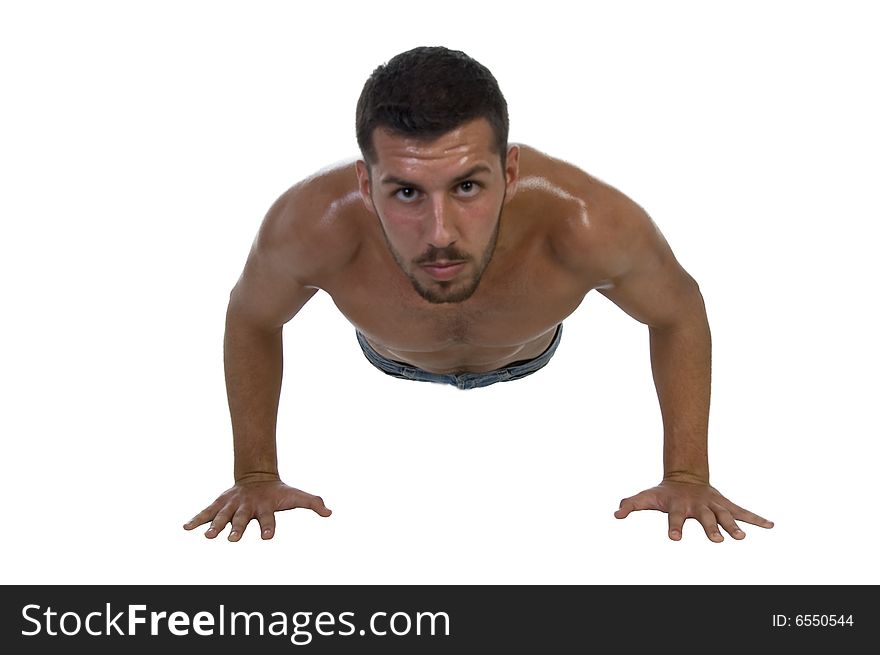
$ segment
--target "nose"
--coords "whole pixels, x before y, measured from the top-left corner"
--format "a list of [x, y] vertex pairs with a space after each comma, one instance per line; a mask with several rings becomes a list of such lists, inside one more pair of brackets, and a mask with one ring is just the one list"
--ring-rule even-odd
[[434, 199], [432, 206], [431, 226], [429, 229], [429, 243], [436, 248], [446, 248], [457, 240], [458, 235], [454, 219], [446, 202], [446, 198], [442, 196]]

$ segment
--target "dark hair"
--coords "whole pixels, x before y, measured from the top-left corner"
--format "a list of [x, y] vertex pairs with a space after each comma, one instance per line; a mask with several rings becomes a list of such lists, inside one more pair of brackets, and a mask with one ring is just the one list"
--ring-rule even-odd
[[438, 137], [473, 119], [486, 118], [493, 128], [495, 139], [494, 145], [504, 165], [506, 158], [509, 121], [506, 101], [495, 78], [489, 70], [463, 52], [440, 47], [423, 46], [398, 54], [385, 64], [377, 67], [365, 83], [357, 104], [356, 115], [356, 132], [358, 144], [365, 161], [369, 164], [375, 163], [376, 155], [372, 136], [376, 128], [383, 127], [394, 133], [430, 140]]

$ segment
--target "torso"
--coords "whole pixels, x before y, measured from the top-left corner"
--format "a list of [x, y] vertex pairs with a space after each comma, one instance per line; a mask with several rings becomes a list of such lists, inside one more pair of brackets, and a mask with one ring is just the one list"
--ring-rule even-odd
[[519, 188], [503, 212], [496, 251], [475, 294], [463, 303], [430, 304], [418, 295], [389, 252], [376, 217], [366, 209], [357, 193], [357, 182], [353, 168], [340, 167], [326, 174], [328, 183], [339, 185], [332, 220], [348, 227], [345, 232], [360, 240], [348, 264], [315, 280], [313, 285], [326, 291], [344, 316], [361, 332], [380, 355], [436, 373], [485, 372], [540, 355], [551, 343], [556, 326], [576, 309], [588, 291], [607, 283], [598, 272], [591, 272], [588, 267], [570, 267], [560, 258], [558, 244], [574, 226], [581, 227], [591, 219], [591, 208], [580, 193], [577, 198], [567, 190], [568, 177], [553, 172], [570, 166], [530, 148], [521, 145]]

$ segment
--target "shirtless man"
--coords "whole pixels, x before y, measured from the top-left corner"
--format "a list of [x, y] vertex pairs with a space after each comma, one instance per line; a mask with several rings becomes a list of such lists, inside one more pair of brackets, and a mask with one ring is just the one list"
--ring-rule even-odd
[[410, 380], [453, 384], [465, 390], [527, 376], [546, 364], [561, 338], [561, 324], [594, 288], [649, 329], [651, 362], [664, 425], [664, 476], [659, 485], [622, 500], [614, 516], [624, 519], [631, 511], [653, 509], [668, 513], [668, 538], [679, 540], [687, 517], [699, 521], [711, 541], [722, 542], [721, 527], [736, 540], [745, 537], [736, 520], [768, 528], [772, 523], [730, 502], [709, 484], [707, 437], [710, 396], [711, 340], [704, 304], [697, 282], [681, 267], [651, 218], [627, 196], [569, 164], [522, 144], [508, 144], [507, 105], [490, 71], [463, 53], [439, 47], [422, 47], [400, 54], [376, 69], [367, 81], [357, 105], [357, 136], [363, 160], [317, 173], [288, 189], [268, 210], [228, 304], [224, 342], [224, 362], [234, 441], [234, 486], [183, 526], [188, 530], [210, 522], [206, 536], [213, 539], [231, 522], [229, 540], [238, 542], [251, 519], [257, 518], [264, 540], [274, 536], [276, 511], [306, 507], [325, 517], [331, 514], [321, 498], [283, 484], [277, 470], [275, 430], [282, 378], [282, 328], [319, 289], [325, 291], [353, 325], [366, 358], [385, 373]]

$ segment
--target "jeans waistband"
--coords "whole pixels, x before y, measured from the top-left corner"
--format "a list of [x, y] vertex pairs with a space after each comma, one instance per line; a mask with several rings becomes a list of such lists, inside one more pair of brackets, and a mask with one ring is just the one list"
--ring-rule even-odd
[[401, 379], [449, 384], [463, 390], [488, 386], [497, 382], [511, 381], [525, 377], [544, 367], [553, 356], [561, 341], [562, 323], [557, 326], [552, 342], [545, 351], [533, 359], [520, 362], [492, 371], [481, 373], [470, 373], [440, 374], [432, 373], [405, 363], [386, 358], [375, 351], [360, 332], [356, 331], [358, 341], [367, 360], [378, 369], [391, 376]]

